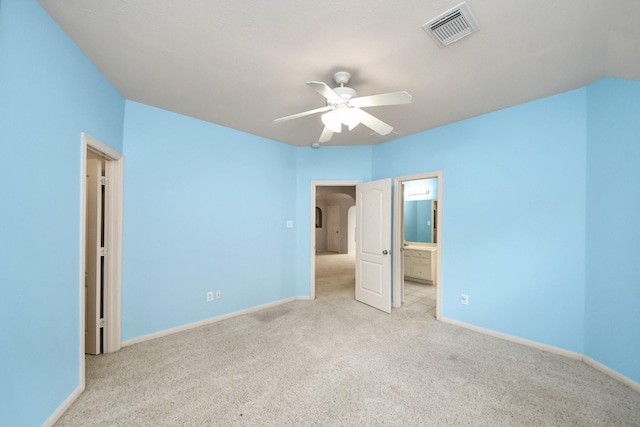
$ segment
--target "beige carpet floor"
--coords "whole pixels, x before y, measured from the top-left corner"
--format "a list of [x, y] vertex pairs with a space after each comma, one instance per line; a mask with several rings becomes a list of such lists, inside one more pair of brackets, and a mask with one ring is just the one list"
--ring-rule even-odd
[[468, 426], [640, 426], [640, 394], [582, 363], [442, 323], [423, 312], [406, 307], [388, 315], [355, 301], [349, 256], [319, 255], [316, 301], [297, 301], [173, 335], [129, 346], [114, 354], [87, 358], [86, 390], [56, 425], [60, 426]]

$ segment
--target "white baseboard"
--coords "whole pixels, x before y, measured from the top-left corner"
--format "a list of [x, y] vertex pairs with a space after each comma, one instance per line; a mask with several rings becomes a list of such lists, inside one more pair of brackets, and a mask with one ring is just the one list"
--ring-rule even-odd
[[67, 398], [57, 409], [42, 425], [42, 427], [52, 427], [60, 418], [65, 412], [75, 401], [81, 394], [84, 390], [84, 385], [80, 384]]
[[503, 333], [462, 322], [453, 319], [442, 317], [440, 321], [487, 335], [513, 342], [523, 345], [566, 357], [577, 360], [583, 360], [583, 356], [582, 354], [570, 351], [560, 348], [544, 344], [534, 341]]
[[[581, 361], [631, 388], [640, 393], [640, 384], [629, 378], [587, 356], [560, 348], [525, 339], [515, 336], [480, 327], [448, 318], [442, 317], [440, 321], [456, 326], [537, 349]], [[127, 346], [183, 331], [250, 313], [273, 307], [289, 302], [299, 300], [314, 300], [309, 296], [295, 296], [219, 316], [136, 338], [122, 342], [122, 346]], [[52, 427], [85, 389], [84, 380], [81, 383], [42, 425], [42, 427]]]
[[309, 297], [291, 297], [257, 306], [222, 315], [215, 317], [192, 323], [173, 328], [127, 340], [122, 342], [123, 347], [158, 338], [180, 332], [188, 330], [246, 314], [247, 314], [276, 306], [292, 301], [305, 299], [309, 299]]
[[583, 362], [592, 367], [611, 377], [628, 386], [634, 390], [640, 393], [640, 383], [637, 382], [604, 365], [587, 356], [583, 356]]
[[[300, 300], [311, 300], [311, 296], [296, 296], [249, 308], [208, 319], [159, 332], [147, 335], [122, 342], [122, 346], [126, 346], [153, 339], [205, 325], [242, 315], [258, 311], [283, 304], [291, 301]], [[80, 385], [76, 388], [48, 419], [42, 425], [42, 427], [52, 427], [81, 394], [85, 387], [83, 379]], [[81, 375], [84, 376], [84, 368], [81, 368]], [[81, 363], [84, 367], [84, 362]]]
[[513, 342], [530, 347], [556, 354], [573, 359], [581, 361], [595, 369], [628, 386], [634, 390], [640, 393], [640, 384], [612, 369], [582, 354], [555, 347], [503, 333], [480, 327], [448, 318], [441, 318], [442, 322], [457, 326], [487, 335]]

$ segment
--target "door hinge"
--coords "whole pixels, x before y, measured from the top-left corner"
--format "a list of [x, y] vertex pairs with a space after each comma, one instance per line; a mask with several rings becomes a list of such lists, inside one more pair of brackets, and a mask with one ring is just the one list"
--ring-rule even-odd
[[106, 177], [103, 176], [99, 178], [99, 183], [103, 186], [105, 186], [107, 183], [107, 181]]
[[106, 320], [103, 318], [101, 318], [99, 322], [99, 327], [103, 328], [106, 324]]
[[100, 256], [106, 256], [106, 252], [107, 252], [105, 247], [101, 247], [100, 250]]

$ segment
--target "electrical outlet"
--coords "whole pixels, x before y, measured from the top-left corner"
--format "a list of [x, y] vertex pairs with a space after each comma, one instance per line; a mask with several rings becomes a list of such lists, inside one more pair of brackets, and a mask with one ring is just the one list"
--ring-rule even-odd
[[221, 290], [217, 290], [215, 296], [216, 299], [221, 299], [222, 297], [222, 295]]
[[468, 305], [468, 295], [463, 294], [460, 296], [460, 300], [461, 304], [466, 305]]
[[213, 301], [214, 299], [214, 295], [212, 291], [208, 292], [207, 291], [206, 297], [206, 301], [209, 302]]

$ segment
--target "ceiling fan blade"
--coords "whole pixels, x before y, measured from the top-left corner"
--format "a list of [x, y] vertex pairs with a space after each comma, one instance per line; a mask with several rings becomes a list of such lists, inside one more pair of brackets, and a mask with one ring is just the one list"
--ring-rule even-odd
[[324, 82], [310, 81], [305, 83], [324, 97], [328, 99], [334, 99], [341, 100], [342, 98], [331, 88]]
[[395, 105], [408, 104], [412, 102], [412, 98], [410, 94], [404, 90], [400, 92], [388, 93], [354, 98], [348, 101], [350, 105], [356, 107], [367, 107], [391, 105]]
[[390, 133], [393, 129], [393, 127], [384, 122], [368, 113], [358, 108], [354, 108], [358, 115], [360, 122], [364, 125], [368, 127], [380, 135], [386, 135]]
[[333, 108], [329, 106], [325, 106], [320, 108], [314, 109], [288, 116], [280, 118], [274, 120], [274, 123], [277, 123], [285, 121], [302, 117], [317, 113], [328, 111], [332, 109]]
[[325, 126], [321, 135], [318, 142], [320, 142], [321, 143], [330, 141], [334, 133], [331, 129], [326, 126]]

